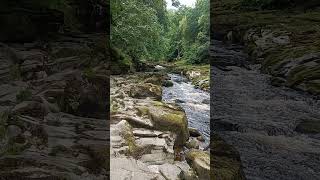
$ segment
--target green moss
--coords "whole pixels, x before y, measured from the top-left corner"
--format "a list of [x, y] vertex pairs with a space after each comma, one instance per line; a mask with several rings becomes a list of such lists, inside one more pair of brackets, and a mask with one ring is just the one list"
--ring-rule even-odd
[[24, 90], [19, 91], [19, 92], [16, 96], [17, 103], [18, 101], [19, 103], [25, 101], [30, 100], [32, 96], [32, 92], [30, 90], [26, 89]]
[[177, 127], [181, 126], [184, 126], [185, 122], [183, 120], [185, 117], [185, 115], [181, 113], [167, 113], [169, 114], [164, 114], [159, 117], [162, 119], [167, 121], [171, 121], [169, 122], [177, 125], [179, 126]]
[[149, 115], [149, 109], [146, 107], [137, 107], [139, 117], [140, 116], [144, 116]]
[[94, 77], [96, 73], [94, 71], [91, 67], [87, 67], [89, 68], [84, 69], [83, 74], [85, 77], [89, 79]]
[[294, 69], [290, 72], [288, 77], [288, 81], [287, 85], [292, 87], [303, 82], [304, 81], [319, 79], [320, 79], [320, 68], [319, 66], [313, 67], [307, 67], [302, 65]]
[[110, 105], [110, 109], [112, 113], [114, 113], [118, 112], [119, 108], [119, 107], [117, 103], [111, 103]]
[[11, 66], [10, 67], [10, 79], [13, 80], [21, 80], [22, 78], [21, 72], [20, 68], [18, 64], [16, 64]]
[[132, 132], [132, 131], [131, 127], [130, 130], [128, 132], [124, 132], [122, 135], [122, 136], [125, 140], [126, 144], [128, 147], [128, 148], [125, 154], [128, 156], [133, 156], [137, 154], [137, 151], [141, 150], [140, 149], [139, 147], [136, 143], [135, 138]]
[[164, 106], [166, 105], [162, 102], [158, 101], [154, 101], [152, 102], [154, 106]]
[[208, 152], [197, 150], [193, 150], [189, 152], [187, 156], [189, 156], [187, 157], [193, 160], [197, 158], [202, 159], [209, 159], [210, 155]]

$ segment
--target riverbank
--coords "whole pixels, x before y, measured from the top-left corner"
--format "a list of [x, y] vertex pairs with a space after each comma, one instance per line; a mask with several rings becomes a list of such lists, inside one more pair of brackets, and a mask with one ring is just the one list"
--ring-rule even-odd
[[111, 76], [111, 109], [112, 113], [111, 118], [111, 177], [121, 175], [121, 178], [130, 177], [139, 177], [146, 179], [158, 178], [159, 179], [209, 179], [210, 171], [210, 156], [208, 151], [201, 150], [200, 144], [203, 139], [202, 135], [195, 129], [189, 128], [187, 117], [184, 110], [179, 106], [174, 103], [166, 103], [162, 102], [162, 85], [167, 83], [163, 83], [170, 81], [166, 73], [156, 72], [150, 73], [147, 72], [143, 73], [136, 73], [131, 75]]
[[[212, 10], [211, 11], [211, 17], [212, 35], [212, 39], [216, 39], [222, 41], [228, 41], [232, 43], [240, 43], [244, 45], [247, 53], [250, 57], [250, 61], [261, 65], [262, 72], [272, 75], [271, 80], [273, 85], [278, 86], [283, 86], [310, 93], [318, 96], [320, 93], [319, 69], [320, 35], [319, 29], [320, 21], [320, 11], [318, 6], [306, 9], [302, 5], [295, 8], [287, 9], [269, 9], [261, 10], [253, 8], [249, 8], [241, 4], [241, 0], [229, 0], [225, 1], [219, 0], [211, 3]], [[220, 62], [215, 63], [220, 65]]]

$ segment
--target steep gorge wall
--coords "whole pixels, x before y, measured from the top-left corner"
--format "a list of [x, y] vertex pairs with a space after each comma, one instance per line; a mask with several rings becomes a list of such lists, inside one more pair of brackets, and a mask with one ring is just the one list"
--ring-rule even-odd
[[[318, 28], [320, 24], [320, 11], [317, 4], [311, 8], [303, 6], [298, 4], [295, 8], [284, 10], [272, 9], [274, 10], [252, 10], [243, 8], [240, 0], [229, 0], [225, 1], [211, 1], [211, 28], [212, 38], [225, 41], [244, 44], [250, 57], [252, 62], [262, 64], [262, 71], [272, 75], [271, 83], [277, 86], [285, 86], [310, 93], [316, 95], [320, 95], [320, 43], [319, 39], [320, 35]], [[303, 8], [298, 8], [300, 6]]]

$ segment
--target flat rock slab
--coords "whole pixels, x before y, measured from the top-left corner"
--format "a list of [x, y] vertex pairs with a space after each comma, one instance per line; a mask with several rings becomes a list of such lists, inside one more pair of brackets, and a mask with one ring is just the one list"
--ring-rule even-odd
[[153, 172], [143, 163], [141, 161], [129, 158], [115, 158], [110, 160], [112, 161], [110, 168], [110, 177], [111, 179], [120, 180], [128, 180], [126, 179], [137, 180], [157, 179], [161, 178], [161, 175]]

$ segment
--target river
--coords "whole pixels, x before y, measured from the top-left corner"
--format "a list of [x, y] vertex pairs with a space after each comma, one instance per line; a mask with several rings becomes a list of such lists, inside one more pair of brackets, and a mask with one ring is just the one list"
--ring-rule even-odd
[[170, 78], [173, 83], [173, 87], [163, 87], [163, 100], [166, 102], [174, 102], [178, 104], [185, 110], [188, 120], [189, 127], [195, 128], [199, 130], [201, 134], [205, 137], [207, 143], [210, 139], [210, 95], [209, 93], [196, 88], [184, 77], [177, 74], [169, 74]]
[[310, 95], [284, 87], [275, 87], [270, 84], [270, 76], [266, 74], [261, 73], [259, 64], [251, 64], [239, 45], [228, 45], [214, 40], [210, 50], [212, 55], [215, 59], [218, 67], [211, 67], [211, 90], [213, 130], [239, 151], [243, 166], [245, 175], [248, 180], [263, 179], [284, 179], [282, 180], [302, 179], [311, 180], [316, 179], [320, 179], [320, 134], [305, 133], [297, 131], [298, 125], [302, 122], [312, 122], [316, 125], [319, 125], [320, 117], [320, 101]]

